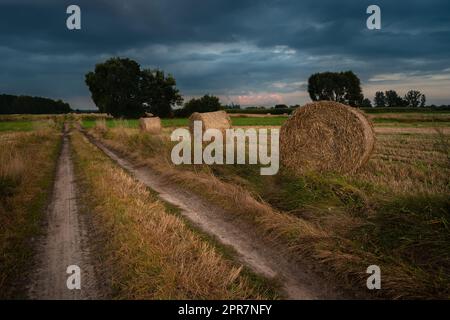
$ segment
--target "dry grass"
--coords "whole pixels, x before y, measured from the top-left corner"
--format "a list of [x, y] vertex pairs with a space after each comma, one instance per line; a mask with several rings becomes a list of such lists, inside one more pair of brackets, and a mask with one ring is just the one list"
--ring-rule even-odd
[[133, 179], [77, 133], [72, 139], [74, 149], [76, 172], [81, 181], [83, 203], [86, 203], [94, 220], [94, 227], [100, 230], [104, 237], [101, 255], [106, 259], [103, 263], [111, 269], [109, 280], [115, 290], [114, 298], [122, 299], [257, 299], [270, 297], [266, 289], [254, 284], [247, 275], [243, 274], [241, 267], [225, 259], [215, 248], [187, 226], [182, 219], [172, 212], [162, 203], [142, 184]]
[[40, 230], [40, 224], [46, 205], [51, 193], [51, 188], [59, 143], [59, 136], [55, 130], [47, 129], [41, 131], [8, 133], [0, 135], [0, 261], [0, 298], [16, 298], [23, 297], [23, 287], [27, 272], [27, 268], [32, 260], [33, 252], [29, 239], [39, 234]]
[[250, 223], [261, 232], [261, 236], [277, 241], [293, 259], [309, 261], [316, 266], [318, 262], [327, 276], [338, 281], [344, 286], [358, 293], [367, 294], [365, 283], [367, 278], [366, 267], [376, 263], [382, 268], [383, 290], [374, 295], [392, 298], [450, 298], [449, 283], [450, 258], [448, 248], [450, 244], [448, 225], [450, 173], [446, 154], [437, 135], [379, 135], [379, 144], [373, 159], [355, 175], [307, 175], [295, 178], [284, 169], [275, 177], [259, 177], [257, 168], [250, 166], [194, 166], [174, 167], [169, 160], [170, 144], [165, 138], [156, 138], [130, 131], [127, 135], [117, 135], [114, 129], [101, 137], [105, 143], [138, 162], [149, 166], [171, 181], [192, 190], [224, 207], [242, 223]]

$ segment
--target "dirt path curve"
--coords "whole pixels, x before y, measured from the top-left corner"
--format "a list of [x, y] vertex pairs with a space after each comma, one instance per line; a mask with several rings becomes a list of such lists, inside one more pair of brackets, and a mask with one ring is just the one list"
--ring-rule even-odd
[[250, 228], [234, 221], [230, 217], [222, 208], [210, 203], [191, 192], [182, 190], [172, 183], [169, 183], [149, 168], [135, 166], [129, 161], [88, 135], [89, 140], [123, 168], [132, 174], [138, 180], [158, 193], [161, 199], [180, 208], [183, 215], [205, 232], [218, 238], [223, 244], [233, 247], [237, 253], [239, 261], [254, 271], [268, 278], [275, 278], [281, 282], [283, 291], [288, 299], [336, 299], [343, 298], [343, 294], [333, 287], [320, 279], [305, 268], [289, 261], [277, 250], [266, 243]]
[[[62, 149], [58, 162], [52, 200], [46, 216], [46, 233], [37, 243], [37, 267], [32, 271], [30, 285], [28, 289], [28, 295], [30, 299], [94, 299], [99, 297], [99, 292], [93, 265], [91, 259], [87, 229], [88, 225], [84, 217], [79, 214], [77, 208], [73, 167], [70, 155], [70, 147], [67, 126], [65, 126]], [[68, 290], [67, 285], [67, 280], [70, 275], [66, 273], [67, 267], [76, 264], [81, 270], [81, 290]]]

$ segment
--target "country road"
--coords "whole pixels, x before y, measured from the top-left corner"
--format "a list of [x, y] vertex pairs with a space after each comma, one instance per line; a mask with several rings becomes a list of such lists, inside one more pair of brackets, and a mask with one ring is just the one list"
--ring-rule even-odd
[[[52, 199], [45, 218], [45, 231], [43, 236], [37, 240], [36, 251], [36, 267], [31, 273], [31, 277], [27, 292], [30, 299], [62, 299], [66, 300], [77, 299], [95, 299], [100, 297], [99, 287], [95, 274], [92, 258], [86, 218], [79, 213], [76, 197], [76, 187], [74, 179], [73, 166], [70, 154], [70, 144], [67, 125], [64, 132], [62, 149], [59, 157]], [[81, 270], [81, 290], [69, 290], [67, 286], [67, 280], [70, 274], [66, 273], [68, 266], [77, 265]]]

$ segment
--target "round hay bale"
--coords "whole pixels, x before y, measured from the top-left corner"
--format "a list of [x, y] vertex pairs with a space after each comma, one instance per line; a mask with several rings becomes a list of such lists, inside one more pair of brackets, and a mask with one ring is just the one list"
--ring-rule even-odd
[[354, 172], [368, 161], [374, 148], [375, 138], [373, 126], [363, 113], [356, 109], [336, 102], [328, 101], [311, 103], [297, 109], [281, 128], [280, 135], [280, 155], [282, 164], [296, 173], [302, 173], [306, 171], [330, 171], [342, 173]]
[[161, 119], [158, 117], [153, 117], [149, 118], [140, 118], [139, 123], [141, 131], [150, 133], [155, 134], [159, 134], [161, 131]]
[[227, 129], [231, 129], [231, 120], [228, 114], [224, 111], [215, 111], [217, 112], [198, 113], [196, 112], [191, 115], [189, 119], [190, 121], [190, 131], [193, 132], [194, 126], [194, 121], [202, 121], [202, 132], [208, 129], [217, 129], [223, 132]]

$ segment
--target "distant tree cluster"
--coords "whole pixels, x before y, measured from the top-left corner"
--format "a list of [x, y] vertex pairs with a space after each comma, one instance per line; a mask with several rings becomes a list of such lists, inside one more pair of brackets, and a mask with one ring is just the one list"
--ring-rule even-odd
[[231, 103], [230, 105], [224, 105], [224, 109], [229, 110], [240, 110], [241, 108], [242, 107], [238, 104]]
[[60, 100], [55, 100], [41, 97], [23, 96], [10, 95], [6, 94], [0, 94], [0, 114], [61, 114], [68, 113], [72, 112], [70, 105]]
[[175, 111], [175, 116], [180, 117], [189, 117], [192, 113], [197, 112], [201, 113], [206, 112], [211, 112], [220, 110], [225, 109], [221, 105], [218, 97], [210, 95], [205, 95], [200, 98], [194, 98], [185, 103], [184, 107]]
[[395, 90], [389, 90], [384, 92], [380, 91], [376, 92], [374, 100], [375, 107], [409, 107], [413, 108], [420, 107], [425, 107], [426, 103], [426, 96], [419, 91], [415, 90], [411, 90], [407, 92], [407, 94], [403, 97], [399, 96]]
[[121, 117], [134, 118], [143, 116], [146, 111], [161, 117], [167, 117], [172, 116], [172, 107], [176, 105], [181, 105], [183, 100], [176, 86], [176, 82], [173, 76], [167, 75], [161, 70], [141, 69], [139, 64], [135, 61], [127, 58], [112, 58], [103, 63], [97, 64], [94, 71], [86, 74], [85, 81], [91, 93], [92, 99], [102, 113], [108, 113], [115, 117]]
[[339, 102], [355, 107], [361, 106], [364, 99], [362, 92], [360, 80], [352, 71], [346, 71], [344, 72], [328, 72], [318, 73], [311, 75], [308, 81], [308, 93], [313, 101], [328, 100]]

